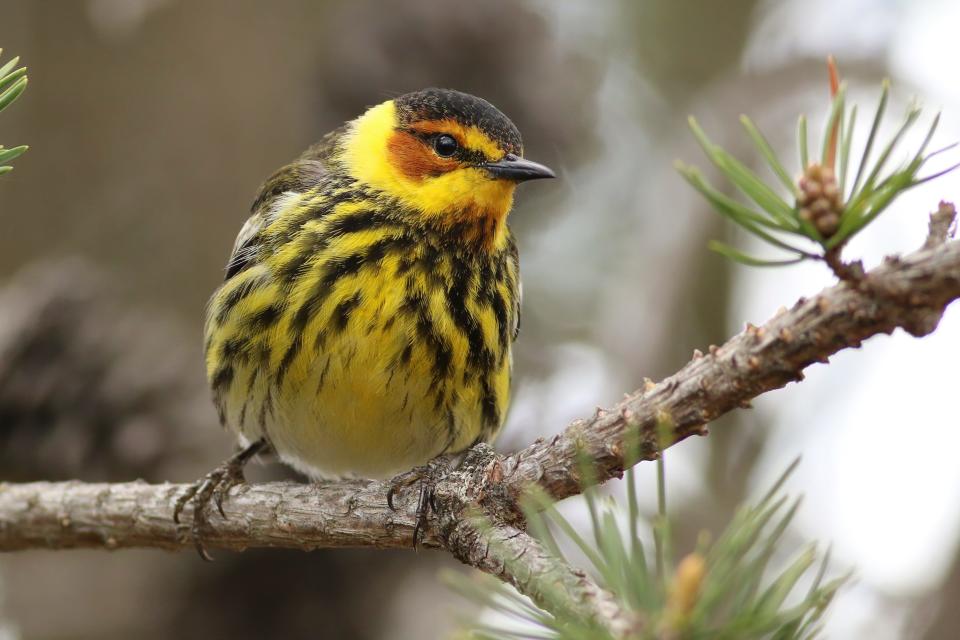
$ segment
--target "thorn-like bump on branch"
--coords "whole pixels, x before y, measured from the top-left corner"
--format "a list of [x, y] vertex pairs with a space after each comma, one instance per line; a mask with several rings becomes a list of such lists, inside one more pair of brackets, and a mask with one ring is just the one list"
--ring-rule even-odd
[[939, 204], [938, 210], [930, 215], [928, 231], [928, 236], [924, 245], [924, 249], [930, 249], [943, 244], [949, 239], [953, 237], [956, 231], [956, 210], [953, 204], [942, 200]]

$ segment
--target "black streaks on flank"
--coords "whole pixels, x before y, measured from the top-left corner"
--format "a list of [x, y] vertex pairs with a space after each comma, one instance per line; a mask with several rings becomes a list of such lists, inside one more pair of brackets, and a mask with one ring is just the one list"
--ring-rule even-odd
[[472, 276], [469, 266], [461, 260], [457, 259], [452, 262], [452, 273], [451, 284], [447, 291], [446, 297], [447, 309], [456, 326], [465, 336], [468, 342], [468, 353], [464, 381], [475, 375], [480, 375], [493, 367], [494, 361], [494, 356], [485, 343], [482, 329], [478, 320], [467, 308], [467, 304]]
[[246, 415], [250, 401], [250, 397], [248, 397], [243, 403], [239, 414], [237, 428], [243, 430], [246, 419]]
[[232, 382], [235, 374], [233, 366], [230, 364], [224, 364], [218, 369], [214, 373], [211, 380], [211, 386], [214, 392], [220, 393], [226, 390]]
[[497, 396], [489, 377], [486, 377], [482, 385], [481, 404], [482, 419], [485, 427], [493, 432], [500, 427], [500, 415]]
[[328, 246], [329, 240], [324, 234], [312, 231], [304, 233], [303, 237], [297, 241], [300, 246], [293, 257], [278, 268], [276, 277], [289, 286], [307, 271], [309, 263]]
[[415, 263], [415, 257], [411, 255], [401, 257], [396, 268], [396, 276], [404, 276], [412, 269]]
[[262, 435], [267, 436], [267, 416], [269, 415], [273, 418], [273, 395], [271, 387], [267, 387], [266, 395], [263, 402], [260, 407], [258, 418], [258, 424]]
[[442, 455], [449, 451], [458, 438], [460, 430], [457, 426], [454, 413], [451, 407], [447, 404], [445, 415], [445, 422], [447, 434], [446, 442], [443, 449], [439, 455]]
[[[261, 360], [260, 367], [264, 366], [264, 352], [268, 352], [267, 346], [262, 343], [258, 346], [248, 338], [234, 336], [223, 341], [219, 347], [219, 361], [220, 365], [211, 376], [210, 384], [216, 398], [218, 398], [227, 392], [236, 379], [236, 366], [249, 362], [256, 347], [256, 356]], [[260, 368], [254, 367], [248, 386], [252, 386], [260, 372]], [[245, 413], [246, 403], [241, 413]], [[242, 424], [237, 426], [242, 428]]]
[[214, 334], [212, 331], [208, 331], [205, 336], [203, 346], [203, 352], [205, 356], [209, 354], [214, 342]]
[[519, 256], [517, 247], [511, 236], [506, 252], [502, 259], [505, 264], [507, 278], [510, 295], [508, 302], [512, 314], [511, 321], [512, 329], [510, 333], [510, 337], [511, 341], [515, 341], [519, 335], [521, 322], [521, 311], [520, 307], [521, 303], [521, 289], [519, 267]]
[[317, 395], [320, 393], [325, 383], [326, 377], [329, 371], [330, 365], [330, 358], [329, 355], [326, 359], [324, 366], [320, 374], [316, 391]]
[[442, 383], [448, 379], [451, 373], [452, 357], [452, 348], [444, 336], [439, 333], [431, 317], [427, 299], [420, 290], [408, 291], [401, 309], [412, 317], [415, 324], [418, 337], [433, 355], [432, 374], [432, 383], [435, 387], [434, 392], [442, 394]]
[[320, 284], [325, 289], [325, 293], [329, 293], [328, 289], [339, 280], [346, 277], [354, 275], [358, 272], [364, 264], [367, 258], [367, 248], [366, 250], [341, 257], [335, 258], [328, 260], [325, 264], [325, 273], [323, 278], [321, 279]]
[[319, 285], [328, 288], [341, 279], [356, 274], [365, 266], [379, 266], [388, 253], [404, 251], [414, 244], [411, 237], [404, 235], [398, 236], [389, 236], [371, 243], [362, 249], [350, 255], [329, 260], [325, 265], [326, 271]]
[[222, 343], [220, 349], [220, 361], [226, 365], [245, 362], [249, 359], [251, 348], [251, 343], [249, 338], [240, 337], [235, 335]]
[[448, 284], [444, 279], [439, 268], [443, 260], [447, 257], [434, 244], [426, 243], [420, 249], [416, 261], [418, 270], [425, 279], [430, 288], [446, 289]]
[[261, 309], [248, 315], [245, 320], [250, 329], [254, 331], [265, 331], [271, 327], [278, 321], [282, 314], [283, 308], [279, 303], [275, 303]]
[[506, 302], [494, 284], [491, 284], [491, 288], [487, 292], [487, 299], [494, 314], [497, 327], [499, 345], [501, 353], [505, 353], [509, 346], [509, 326], [507, 308]]
[[[365, 331], [365, 335], [368, 336], [375, 330], [379, 321], [382, 316], [385, 304], [385, 300], [382, 296], [376, 309], [368, 323]], [[395, 318], [395, 314], [391, 314], [390, 319]]]
[[322, 231], [323, 235], [329, 238], [335, 237], [367, 230], [383, 225], [383, 220], [376, 210], [362, 210], [349, 213], [328, 222]]
[[291, 333], [302, 333], [306, 325], [333, 291], [335, 284], [342, 279], [355, 275], [366, 266], [379, 266], [388, 252], [403, 250], [413, 242], [408, 236], [382, 238], [381, 239], [350, 255], [329, 260], [324, 265], [324, 275], [316, 284], [310, 296], [296, 312], [290, 327]]
[[227, 294], [218, 300], [219, 307], [213, 321], [218, 325], [222, 325], [235, 306], [249, 295], [256, 288], [265, 283], [261, 275], [251, 276], [248, 275], [245, 280], [234, 288]]
[[[294, 313], [289, 326], [291, 343], [282, 360], [278, 375], [282, 376], [299, 352], [303, 344], [303, 336], [307, 325], [318, 312], [323, 304], [332, 293], [337, 282], [359, 273], [361, 269], [373, 267], [378, 268], [388, 253], [404, 251], [412, 245], [413, 239], [406, 235], [387, 237], [372, 243], [350, 255], [331, 259], [324, 263], [324, 274], [315, 285], [309, 297]], [[335, 309], [328, 325], [321, 330], [316, 339], [315, 346], [320, 349], [330, 330], [340, 331], [345, 327], [354, 308], [362, 302], [362, 295], [358, 292], [340, 303]]]
[[[354, 233], [383, 227], [387, 222], [382, 213], [376, 210], [361, 210], [338, 217], [319, 229], [303, 231], [304, 238], [297, 241], [302, 245], [298, 248], [295, 257], [279, 268], [278, 275], [286, 283], [292, 283], [304, 273], [309, 262], [325, 250], [334, 239]], [[381, 242], [392, 243], [396, 238], [388, 238], [371, 244], [368, 248], [376, 250]], [[346, 197], [339, 197], [337, 203], [351, 199]], [[377, 256], [371, 255], [368, 260], [378, 260]]]
[[358, 291], [351, 296], [341, 301], [335, 308], [332, 314], [330, 322], [330, 328], [334, 333], [341, 332], [346, 328], [349, 322], [352, 312], [358, 307], [362, 300], [362, 293]]
[[276, 381], [275, 386], [278, 387], [282, 384], [284, 378], [294, 360], [302, 347], [303, 337], [303, 333], [300, 332], [293, 336], [291, 341], [283, 355], [279, 364], [275, 375]]

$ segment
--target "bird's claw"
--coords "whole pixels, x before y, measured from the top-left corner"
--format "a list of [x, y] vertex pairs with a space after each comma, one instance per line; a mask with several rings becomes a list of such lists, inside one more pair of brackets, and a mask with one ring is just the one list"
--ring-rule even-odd
[[222, 518], [226, 517], [223, 508], [223, 502], [224, 498], [231, 488], [245, 481], [242, 468], [231, 464], [232, 460], [226, 462], [207, 474], [200, 480], [192, 485], [178, 498], [174, 510], [174, 521], [179, 524], [181, 515], [187, 503], [191, 503], [193, 510], [192, 514], [191, 535], [195, 546], [201, 557], [205, 560], [213, 560], [201, 542], [202, 528], [208, 522], [207, 506], [212, 498]]
[[208, 561], [214, 560], [202, 544], [202, 529], [209, 519], [205, 507], [213, 500], [221, 517], [226, 518], [223, 506], [224, 499], [233, 487], [245, 483], [243, 468], [249, 459], [266, 447], [265, 440], [259, 440], [233, 456], [190, 486], [176, 501], [173, 513], [173, 521], [179, 525], [181, 513], [189, 502], [192, 506], [191, 537], [201, 558]]
[[419, 483], [419, 494], [416, 513], [416, 522], [413, 534], [413, 545], [415, 550], [422, 541], [425, 534], [431, 509], [436, 512], [436, 506], [434, 500], [435, 494], [434, 489], [438, 481], [450, 471], [452, 458], [448, 456], [438, 456], [424, 465], [416, 467], [395, 477], [391, 480], [387, 495], [388, 506], [395, 511], [394, 496], [405, 491], [414, 485]]

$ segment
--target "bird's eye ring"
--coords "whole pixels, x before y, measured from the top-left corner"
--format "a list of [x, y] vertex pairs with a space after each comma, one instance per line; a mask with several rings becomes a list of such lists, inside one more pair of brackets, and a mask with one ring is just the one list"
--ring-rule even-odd
[[434, 149], [439, 156], [444, 157], [450, 157], [454, 155], [460, 147], [457, 141], [453, 136], [447, 134], [443, 134], [436, 137], [433, 142]]

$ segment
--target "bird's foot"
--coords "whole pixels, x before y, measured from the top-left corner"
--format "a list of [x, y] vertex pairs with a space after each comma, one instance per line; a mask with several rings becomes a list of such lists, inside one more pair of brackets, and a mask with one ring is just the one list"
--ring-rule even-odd
[[496, 455], [489, 444], [481, 442], [458, 454], [438, 456], [424, 465], [416, 467], [393, 478], [390, 482], [387, 498], [389, 507], [395, 510], [394, 497], [398, 494], [403, 493], [413, 486], [419, 484], [419, 495], [416, 514], [416, 524], [414, 530], [414, 548], [417, 548], [422, 541], [426, 531], [430, 511], [437, 512], [436, 495], [436, 488], [439, 482], [450, 475], [454, 471], [474, 471], [485, 468]]
[[388, 506], [395, 511], [394, 496], [419, 483], [419, 495], [416, 514], [416, 521], [413, 537], [413, 545], [416, 550], [422, 540], [426, 530], [427, 522], [431, 509], [436, 511], [434, 500], [436, 483], [447, 475], [453, 467], [456, 456], [442, 455], [431, 460], [426, 464], [412, 469], [396, 476], [390, 481], [390, 487], [387, 494]]
[[206, 508], [212, 498], [222, 518], [226, 517], [223, 508], [223, 501], [230, 489], [237, 485], [245, 483], [243, 468], [250, 459], [268, 446], [264, 438], [252, 443], [225, 461], [192, 485], [178, 498], [174, 508], [173, 518], [175, 523], [180, 524], [180, 515], [188, 502], [193, 506], [191, 532], [194, 544], [201, 558], [208, 561], [214, 560], [204, 547], [201, 539], [202, 529], [208, 518]]

